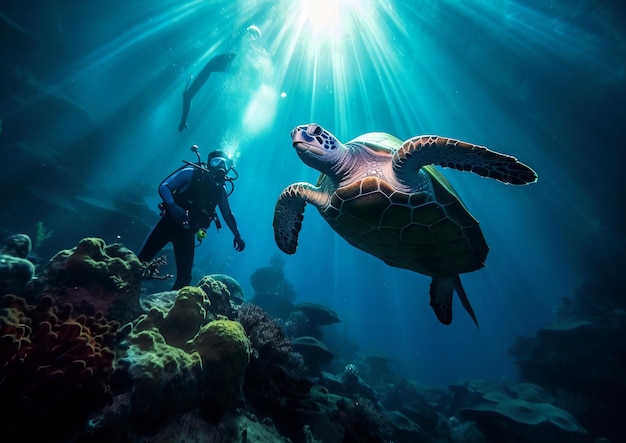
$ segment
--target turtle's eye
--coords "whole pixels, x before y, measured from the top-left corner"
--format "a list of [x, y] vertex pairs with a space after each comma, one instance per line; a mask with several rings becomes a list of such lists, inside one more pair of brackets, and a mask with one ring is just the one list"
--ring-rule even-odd
[[311, 136], [317, 136], [321, 135], [323, 131], [322, 127], [316, 124], [312, 124], [308, 126], [307, 130], [307, 134]]

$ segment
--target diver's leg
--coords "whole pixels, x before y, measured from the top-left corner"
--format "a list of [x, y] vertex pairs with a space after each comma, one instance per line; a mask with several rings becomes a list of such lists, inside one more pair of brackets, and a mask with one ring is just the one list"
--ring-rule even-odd
[[138, 257], [141, 261], [151, 261], [157, 253], [171, 240], [174, 226], [169, 217], [162, 217], [159, 221], [153, 228], [147, 237], [139, 252]]
[[173, 242], [174, 248], [174, 253], [176, 262], [177, 278], [172, 288], [174, 291], [190, 284], [192, 276], [192, 269], [195, 250], [194, 239], [195, 237], [193, 232], [186, 231], [179, 234]]

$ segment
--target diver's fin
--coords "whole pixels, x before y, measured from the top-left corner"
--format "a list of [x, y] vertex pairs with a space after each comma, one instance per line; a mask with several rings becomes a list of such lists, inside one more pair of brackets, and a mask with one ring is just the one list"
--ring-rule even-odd
[[459, 275], [456, 275], [455, 278], [454, 288], [458, 295], [464, 308], [473, 320], [477, 327], [480, 328], [478, 323], [474, 312], [472, 308], [468, 298], [462, 286], [461, 281]]
[[433, 277], [430, 287], [430, 304], [434, 311], [437, 317], [441, 323], [447, 325], [451, 324], [452, 318], [452, 299], [454, 287], [454, 277]]

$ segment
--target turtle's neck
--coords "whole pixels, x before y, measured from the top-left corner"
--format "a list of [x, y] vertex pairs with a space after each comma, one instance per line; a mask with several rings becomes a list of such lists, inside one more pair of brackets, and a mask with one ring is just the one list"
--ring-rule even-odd
[[374, 176], [383, 177], [382, 164], [380, 157], [366, 149], [352, 146], [346, 146], [346, 152], [342, 162], [338, 162], [337, 167], [333, 168], [333, 172], [339, 187], [351, 182], [362, 179], [368, 176]]
[[334, 177], [334, 181], [338, 184], [338, 188], [342, 186], [347, 182], [351, 181], [356, 173], [357, 175], [361, 162], [358, 158], [358, 153], [355, 148], [349, 146], [345, 146], [342, 158], [333, 165], [331, 167], [331, 172], [330, 176]]

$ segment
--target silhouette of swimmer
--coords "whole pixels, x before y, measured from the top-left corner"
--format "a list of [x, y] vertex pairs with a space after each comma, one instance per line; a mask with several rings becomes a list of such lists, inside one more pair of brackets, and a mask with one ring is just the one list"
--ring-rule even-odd
[[235, 56], [235, 54], [230, 53], [228, 54], [220, 54], [210, 59], [209, 61], [190, 83], [188, 83], [183, 93], [183, 107], [181, 119], [178, 129], [179, 132], [183, 132], [183, 130], [188, 128], [187, 119], [191, 105], [191, 101], [198, 91], [206, 82], [212, 72], [225, 72], [226, 69]]

